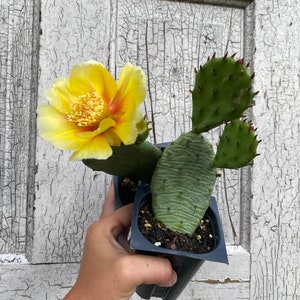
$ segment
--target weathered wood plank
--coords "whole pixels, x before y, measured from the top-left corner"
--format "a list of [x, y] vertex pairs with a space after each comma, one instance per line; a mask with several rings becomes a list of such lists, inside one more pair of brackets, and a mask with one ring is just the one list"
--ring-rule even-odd
[[6, 1], [0, 1], [0, 253], [12, 252], [19, 253], [24, 252], [26, 248], [27, 230], [31, 225], [32, 219], [33, 186], [35, 149], [35, 111], [37, 90], [38, 50], [39, 5], [38, 1]]
[[249, 282], [243, 282], [245, 283], [237, 282], [226, 282], [222, 284], [218, 283], [191, 282], [188, 287], [180, 296], [180, 300], [226, 300], [230, 299], [234, 300], [249, 299]]
[[300, 238], [299, 234], [300, 214], [300, 178], [299, 174], [300, 164], [300, 107], [299, 84], [300, 56], [300, 1], [281, 1], [261, 0], [256, 2], [255, 23], [255, 35], [256, 51], [254, 63], [257, 76], [255, 80], [256, 89], [262, 91], [254, 108], [254, 113], [260, 136], [262, 140], [259, 151], [261, 155], [257, 160], [254, 166], [253, 189], [253, 196], [251, 216], [252, 229], [251, 248], [252, 265], [251, 270], [251, 299], [300, 299]]
[[9, 264], [5, 265], [1, 265], [0, 272], [1, 281], [0, 282], [0, 300], [40, 299], [62, 299], [67, 293], [70, 288], [74, 283], [78, 272], [79, 264], [53, 264], [49, 265], [45, 264], [41, 265], [32, 265]]
[[[101, 173], [96, 173], [85, 167], [81, 162], [75, 163], [68, 162], [69, 153], [55, 149], [49, 143], [38, 138], [36, 156], [36, 196], [34, 221], [35, 219], [35, 229], [33, 233], [33, 246], [31, 250], [31, 262], [79, 262], [85, 233], [89, 224], [98, 218], [102, 202], [110, 179]], [[111, 21], [111, 1], [104, 0], [100, 2], [90, 1], [77, 1], [74, 6], [74, 1], [46, 1], [42, 3], [41, 10], [41, 34], [40, 65], [41, 71], [39, 85], [39, 102], [46, 102], [44, 91], [49, 88], [56, 77], [69, 76], [69, 71], [74, 64], [94, 59], [108, 65], [109, 61], [110, 35], [109, 25]]]
[[[40, 57], [41, 74], [39, 84], [39, 101], [44, 102], [43, 93], [56, 76], [66, 76], [72, 65], [90, 59], [95, 59], [105, 63], [117, 77], [126, 60], [138, 64], [145, 70], [149, 84], [145, 110], [150, 120], [154, 117], [152, 141], [160, 142], [172, 140], [182, 132], [190, 129], [191, 101], [189, 90], [193, 86], [194, 68], [215, 52], [220, 55], [226, 51], [243, 53], [244, 10], [235, 8], [222, 7], [157, 0], [145, 1], [132, 0], [128, 1], [119, 0], [116, 4], [104, 0], [101, 6], [92, 1], [80, 1], [74, 6], [72, 1], [57, 2], [47, 1], [42, 4], [42, 29]], [[89, 223], [97, 217], [107, 184], [107, 178], [100, 175], [94, 183], [92, 172], [79, 163], [67, 163], [68, 153], [56, 150], [48, 143], [38, 139], [37, 144], [37, 157], [35, 226], [32, 256], [33, 262], [64, 262], [79, 261], [83, 244], [84, 233]], [[228, 194], [233, 200], [229, 205], [236, 229], [240, 227], [240, 184], [238, 171], [226, 175]], [[222, 180], [215, 190], [219, 200], [227, 241], [230, 245], [234, 243], [224, 200], [224, 189]], [[215, 132], [213, 139], [219, 134]]]
[[[2, 266], [0, 270], [1, 281], [0, 284], [0, 300], [42, 299], [63, 299], [75, 281], [79, 267], [78, 264], [48, 264], [43, 265], [10, 265]], [[231, 282], [227, 281], [221, 284], [217, 284], [213, 281], [207, 282], [192, 281], [180, 297], [181, 300], [200, 300], [209, 299], [213, 300], [244, 299], [248, 299], [249, 287], [249, 282], [243, 282], [235, 281]], [[135, 294], [131, 299], [135, 300], [142, 299]]]
[[[75, 263], [67, 264], [62, 263], [56, 264], [42, 264], [36, 265], [26, 264], [26, 258], [21, 256], [5, 255], [7, 256], [0, 256], [2, 263], [0, 270], [0, 300], [39, 299], [62, 299], [75, 282], [79, 268], [79, 264]], [[199, 299], [219, 299], [223, 300], [232, 299], [248, 299], [249, 289], [249, 271], [239, 267], [242, 261], [246, 261], [249, 268], [250, 264], [250, 257], [248, 253], [240, 248], [233, 247], [229, 249], [229, 256], [230, 266], [222, 265], [222, 268], [217, 264], [207, 262], [202, 266], [180, 298], [184, 300]], [[141, 299], [136, 294], [131, 299]]]

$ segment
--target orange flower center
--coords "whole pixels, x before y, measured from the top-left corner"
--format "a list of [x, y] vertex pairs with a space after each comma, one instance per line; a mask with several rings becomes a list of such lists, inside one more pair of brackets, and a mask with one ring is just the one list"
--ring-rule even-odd
[[77, 97], [76, 101], [72, 102], [70, 106], [70, 111], [68, 114], [68, 120], [75, 123], [79, 126], [97, 126], [105, 117], [109, 116], [109, 109], [105, 102], [102, 98], [98, 93], [94, 91]]

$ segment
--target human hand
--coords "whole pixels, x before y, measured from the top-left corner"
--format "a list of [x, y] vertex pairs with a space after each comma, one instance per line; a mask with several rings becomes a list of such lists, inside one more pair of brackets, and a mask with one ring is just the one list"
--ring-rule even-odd
[[99, 221], [94, 222], [88, 229], [79, 274], [76, 283], [65, 298], [65, 300], [100, 300], [128, 300], [134, 293], [137, 286], [141, 284], [155, 284], [166, 287], [173, 286], [177, 280], [177, 276], [170, 263], [167, 259], [137, 254], [133, 253], [129, 248], [127, 238], [131, 222], [132, 210], [132, 204], [123, 207], [115, 211], [113, 183], [112, 183], [103, 206]]

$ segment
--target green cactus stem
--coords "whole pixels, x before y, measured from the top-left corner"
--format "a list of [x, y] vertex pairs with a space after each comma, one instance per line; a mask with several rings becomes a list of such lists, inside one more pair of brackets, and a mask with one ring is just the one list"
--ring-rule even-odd
[[112, 147], [113, 151], [113, 155], [108, 158], [104, 160], [92, 159], [86, 159], [82, 162], [87, 166], [96, 171], [102, 171], [108, 174], [123, 177], [127, 177], [134, 181], [140, 180], [145, 182], [149, 182], [157, 162], [160, 157], [161, 157], [162, 153], [160, 149], [148, 142], [145, 141], [139, 144], [125, 145], [127, 146], [122, 145], [119, 147]]
[[208, 207], [210, 202], [210, 199], [216, 178], [216, 169], [211, 165], [214, 155], [211, 145], [205, 137], [191, 132], [182, 135], [173, 143], [165, 149], [161, 158], [158, 162], [153, 175], [151, 184], [152, 202], [153, 209], [157, 220], [162, 221], [170, 230], [191, 234], [194, 232]]
[[244, 60], [237, 60], [232, 57], [223, 56], [225, 57], [215, 58], [214, 56], [205, 63], [196, 74], [194, 90], [192, 92], [193, 105], [192, 124], [192, 131], [196, 133], [205, 132], [226, 122], [235, 119], [240, 118], [242, 114], [249, 106], [255, 94], [252, 89], [252, 80], [254, 75], [250, 76], [247, 67], [243, 64]]
[[[253, 98], [257, 93], [253, 92], [252, 85], [253, 75], [249, 75], [247, 67], [242, 59], [238, 60], [234, 59], [234, 55], [230, 57], [225, 56], [220, 58], [211, 57], [196, 73], [195, 86], [192, 92], [193, 107], [192, 118], [192, 132], [183, 134], [172, 144], [166, 148], [158, 162], [153, 174], [151, 183], [152, 205], [155, 217], [171, 230], [189, 234], [193, 234], [209, 205], [211, 195], [216, 178], [216, 168], [238, 168], [249, 164], [255, 156], [258, 143], [253, 125], [240, 119], [246, 109], [252, 105]], [[207, 139], [200, 134], [221, 125], [227, 123], [219, 142], [216, 157]]]
[[248, 165], [255, 158], [256, 154], [257, 147], [259, 142], [256, 138], [256, 134], [252, 124], [242, 120], [236, 119], [226, 125], [223, 132], [217, 147], [217, 152], [215, 157], [213, 161], [213, 166], [220, 168], [225, 168], [234, 169], [242, 167]]

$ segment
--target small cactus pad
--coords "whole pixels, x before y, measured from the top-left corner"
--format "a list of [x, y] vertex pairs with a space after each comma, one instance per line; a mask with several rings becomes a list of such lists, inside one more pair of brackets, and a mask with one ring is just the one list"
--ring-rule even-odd
[[243, 113], [249, 106], [255, 94], [252, 89], [252, 82], [253, 76], [249, 75], [247, 67], [243, 64], [243, 60], [237, 60], [232, 57], [225, 56], [220, 58], [211, 58], [202, 66], [196, 74], [195, 85], [192, 93], [193, 103], [192, 126], [193, 132], [198, 133], [205, 132], [224, 123], [241, 117]]
[[257, 154], [256, 153], [257, 147], [259, 142], [256, 138], [256, 134], [252, 124], [242, 120], [236, 119], [226, 125], [217, 147], [217, 152], [215, 157], [213, 161], [213, 166], [220, 168], [225, 168], [234, 169], [242, 167], [248, 165], [254, 158]]
[[[146, 182], [150, 181], [154, 169], [159, 158], [161, 157], [162, 153], [160, 149], [150, 143], [145, 141], [139, 144], [125, 145], [127, 146], [122, 145], [119, 147], [116, 146], [112, 147], [113, 151], [113, 155], [107, 159], [103, 160], [91, 159], [87, 159], [83, 160], [83, 163], [90, 168], [97, 171], [102, 171], [106, 173], [122, 177], [127, 177], [133, 180], [141, 180]], [[134, 159], [135, 164], [131, 164]]]
[[165, 149], [162, 156], [158, 162], [151, 181], [152, 204], [154, 213], [157, 219], [165, 224], [171, 230], [189, 234], [194, 232], [209, 206], [211, 194], [213, 189], [216, 178], [216, 170], [212, 165], [214, 154], [212, 147], [206, 137], [190, 132], [182, 135]]

